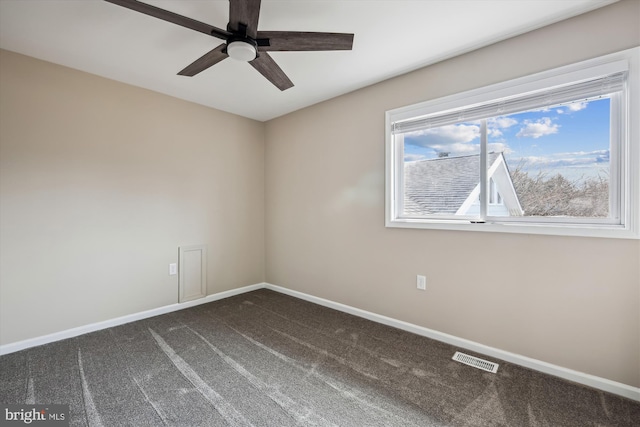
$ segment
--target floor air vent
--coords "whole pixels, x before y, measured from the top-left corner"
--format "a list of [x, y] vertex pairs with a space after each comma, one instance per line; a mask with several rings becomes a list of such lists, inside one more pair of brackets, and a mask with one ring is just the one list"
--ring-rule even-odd
[[467, 365], [489, 372], [496, 373], [499, 365], [496, 363], [488, 361], [472, 356], [462, 353], [456, 352], [452, 359]]

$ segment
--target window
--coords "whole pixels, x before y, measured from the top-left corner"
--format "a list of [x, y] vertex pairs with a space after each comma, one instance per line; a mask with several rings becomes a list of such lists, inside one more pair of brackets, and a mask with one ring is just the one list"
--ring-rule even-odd
[[640, 146], [638, 126], [640, 80], [639, 75], [640, 47], [480, 89], [386, 112], [387, 177], [386, 224], [391, 227], [436, 228], [467, 230], [630, 238], [639, 238]]
[[[503, 204], [501, 196], [495, 181], [493, 178], [490, 178], [489, 187], [489, 205], [501, 205]], [[480, 200], [480, 196], [478, 196], [478, 200]]]

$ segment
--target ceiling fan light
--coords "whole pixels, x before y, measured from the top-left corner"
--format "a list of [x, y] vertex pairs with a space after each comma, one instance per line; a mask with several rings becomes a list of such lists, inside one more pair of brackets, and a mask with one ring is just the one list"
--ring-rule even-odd
[[255, 59], [257, 54], [255, 47], [249, 43], [242, 41], [235, 41], [228, 44], [227, 48], [227, 52], [230, 57], [237, 60], [247, 62], [251, 61]]

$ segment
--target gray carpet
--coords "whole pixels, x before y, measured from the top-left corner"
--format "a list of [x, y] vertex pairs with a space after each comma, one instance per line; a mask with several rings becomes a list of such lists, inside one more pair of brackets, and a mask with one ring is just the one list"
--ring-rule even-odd
[[0, 403], [69, 403], [71, 426], [403, 426], [640, 426], [640, 403], [584, 387], [503, 362], [495, 375], [450, 360], [457, 348], [268, 290], [258, 291], [46, 345], [0, 357]]

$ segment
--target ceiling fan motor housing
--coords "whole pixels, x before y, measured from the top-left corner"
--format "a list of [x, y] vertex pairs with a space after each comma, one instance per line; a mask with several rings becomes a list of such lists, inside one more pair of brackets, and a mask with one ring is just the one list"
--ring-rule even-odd
[[247, 38], [231, 38], [227, 43], [227, 54], [232, 58], [237, 60], [242, 61], [248, 62], [254, 60], [257, 56], [257, 46], [256, 42], [251, 39]]

